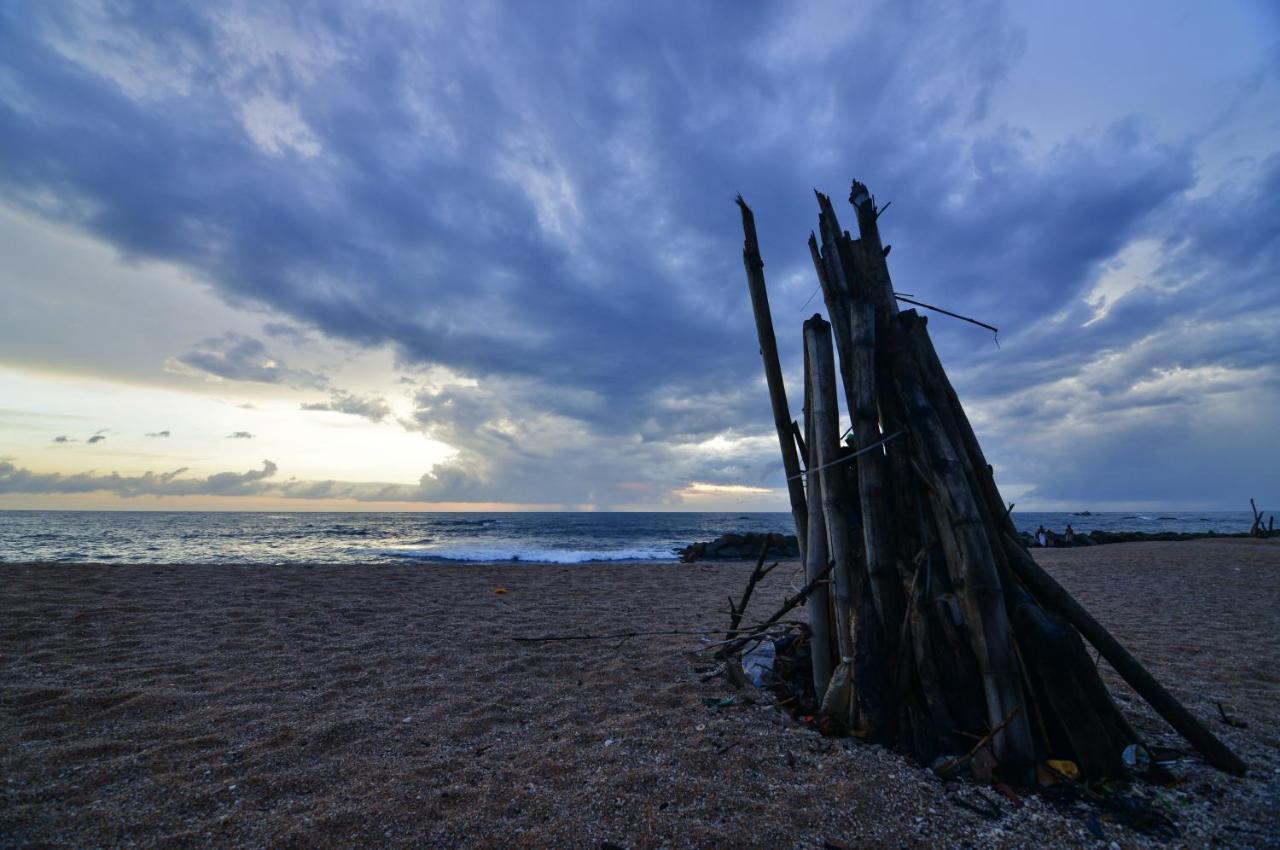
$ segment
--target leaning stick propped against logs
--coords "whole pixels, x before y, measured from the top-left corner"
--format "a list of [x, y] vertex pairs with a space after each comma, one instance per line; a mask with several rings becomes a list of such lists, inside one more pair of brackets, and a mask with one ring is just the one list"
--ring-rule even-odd
[[[815, 316], [804, 323], [805, 398], [803, 430], [790, 420], [752, 213], [741, 198], [746, 270], [792, 509], [802, 547], [814, 704], [826, 710], [824, 728], [867, 737], [951, 772], [964, 764], [977, 775], [1028, 784], [1036, 767], [1050, 759], [1071, 759], [1088, 778], [1123, 774], [1122, 750], [1139, 739], [1115, 705], [1083, 641], [1090, 641], [1133, 688], [1216, 767], [1238, 775], [1246, 765], [1171, 695], [1023, 549], [978, 440], [935, 350], [924, 318], [897, 305], [878, 225], [881, 210], [865, 185], [854, 180], [850, 197], [858, 224], [858, 239], [841, 229], [829, 197], [818, 193], [819, 221], [808, 245], [830, 320]], [[843, 422], [837, 389], [844, 389], [848, 423]], [[850, 447], [841, 444], [842, 433], [851, 433]], [[804, 473], [796, 446], [804, 446]]]
[[736, 199], [741, 211], [744, 233], [744, 249], [743, 256], [762, 358], [786, 477], [790, 502], [802, 560], [805, 553], [805, 537], [807, 530], [807, 509], [803, 483], [800, 479], [800, 468], [782, 372], [778, 356], [776, 338], [768, 299], [763, 270], [764, 265], [760, 253], [752, 211], [740, 196]]

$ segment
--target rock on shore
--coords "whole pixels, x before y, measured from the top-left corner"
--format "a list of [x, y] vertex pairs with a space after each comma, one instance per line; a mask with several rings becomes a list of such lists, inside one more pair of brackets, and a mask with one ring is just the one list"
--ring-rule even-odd
[[[1077, 534], [1072, 541], [1068, 541], [1060, 534], [1054, 533], [1051, 537], [1050, 548], [1063, 548], [1116, 543], [1158, 541], [1179, 541], [1209, 538], [1238, 538], [1248, 537], [1248, 533], [1190, 532], [1155, 532], [1121, 531], [1114, 532], [1095, 530], [1086, 533]], [[1020, 536], [1027, 548], [1038, 548], [1038, 544], [1033, 534], [1023, 531]]]
[[701, 560], [741, 560], [757, 558], [766, 540], [769, 540], [769, 557], [780, 558], [794, 558], [799, 556], [799, 548], [796, 536], [777, 533], [748, 532], [742, 533], [731, 532], [722, 535], [713, 541], [693, 543], [686, 547], [674, 550], [685, 563]]

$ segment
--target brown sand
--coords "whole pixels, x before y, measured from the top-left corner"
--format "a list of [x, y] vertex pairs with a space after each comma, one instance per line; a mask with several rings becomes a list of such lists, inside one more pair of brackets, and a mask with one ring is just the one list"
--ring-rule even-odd
[[[768, 706], [766, 694], [739, 692], [739, 705], [714, 711], [703, 700], [730, 693], [723, 679], [701, 682], [697, 636], [522, 645], [509, 637], [570, 630], [684, 629], [723, 624], [727, 595], [739, 593], [751, 565], [266, 567], [212, 566], [5, 566], [0, 575], [0, 845], [183, 845], [288, 846], [348, 845], [628, 847], [946, 845], [1154, 845], [1153, 840], [1108, 822], [1101, 843], [1086, 832], [1087, 807], [1054, 805], [1035, 796], [991, 823], [955, 803], [976, 791], [965, 783], [940, 783], [925, 770], [878, 748], [823, 739]], [[1202, 718], [1214, 718], [1219, 699], [1248, 729], [1210, 723], [1253, 767], [1247, 779], [1232, 779], [1192, 761], [1173, 766], [1186, 783], [1173, 789], [1145, 788], [1174, 811], [1186, 845], [1280, 843], [1280, 545], [1275, 541], [1207, 541], [1142, 543], [1037, 553], [1043, 563]], [[1108, 670], [1108, 680], [1134, 724], [1155, 743], [1176, 744], [1174, 736]], [[795, 576], [785, 565], [773, 573], [752, 610], [765, 615]]]

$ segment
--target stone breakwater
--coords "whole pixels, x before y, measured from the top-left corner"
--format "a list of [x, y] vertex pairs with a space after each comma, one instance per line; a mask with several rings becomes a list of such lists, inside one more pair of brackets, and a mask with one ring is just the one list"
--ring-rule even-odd
[[[798, 541], [795, 535], [755, 532], [735, 533], [731, 531], [711, 541], [696, 542], [674, 550], [683, 562], [714, 560], [752, 560], [758, 557], [766, 538], [770, 543], [768, 557], [778, 559], [799, 557]], [[1248, 538], [1248, 533], [1190, 532], [1094, 531], [1078, 534], [1070, 542], [1061, 534], [1054, 533], [1049, 540], [1052, 548], [1084, 547], [1105, 544], [1152, 541], [1178, 541], [1207, 538]], [[1023, 531], [1020, 536], [1028, 548], [1039, 548], [1034, 535]]]
[[[1050, 548], [1065, 548], [1117, 543], [1157, 541], [1179, 541], [1209, 538], [1240, 538], [1249, 537], [1248, 533], [1190, 532], [1135, 532], [1119, 531], [1115, 532], [1095, 530], [1087, 533], [1077, 534], [1070, 542], [1062, 534], [1054, 533], [1050, 535]], [[1035, 535], [1023, 531], [1020, 536], [1025, 545], [1030, 548], [1039, 548]]]
[[686, 563], [702, 560], [746, 560], [758, 558], [765, 541], [769, 542], [768, 557], [778, 559], [799, 557], [799, 548], [796, 536], [777, 533], [750, 532], [742, 533], [729, 532], [709, 542], [696, 542], [674, 551]]

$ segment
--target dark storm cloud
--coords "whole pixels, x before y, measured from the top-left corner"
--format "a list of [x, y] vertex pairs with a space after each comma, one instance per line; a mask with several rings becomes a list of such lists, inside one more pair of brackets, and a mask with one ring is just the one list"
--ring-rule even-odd
[[[1274, 191], [1237, 192], [1262, 218], [1244, 220], [1224, 198], [1191, 198], [1197, 167], [1189, 147], [1154, 137], [1136, 118], [1038, 152], [1018, 127], [978, 125], [1024, 48], [1002, 5], [924, 3], [869, 7], [856, 14], [705, 4], [624, 7], [573, 3], [512, 15], [505, 5], [463, 4], [420, 14], [336, 4], [317, 14], [290, 9], [113, 6], [95, 13], [56, 4], [6, 7], [0, 30], [0, 183], [9, 197], [42, 215], [87, 229], [132, 256], [170, 260], [192, 268], [230, 299], [264, 305], [292, 320], [263, 327], [280, 344], [298, 344], [303, 326], [360, 345], [390, 344], [406, 368], [440, 365], [478, 382], [419, 393], [410, 426], [449, 442], [460, 454], [424, 478], [422, 492], [436, 497], [621, 502], [639, 493], [661, 496], [688, 479], [780, 485], [767, 437], [769, 416], [741, 271], [739, 222], [731, 198], [740, 190], [756, 210], [783, 355], [790, 370], [798, 367], [800, 306], [815, 284], [804, 241], [815, 219], [813, 185], [837, 198], [847, 228], [854, 219], [843, 199], [855, 173], [893, 206], [882, 222], [899, 288], [1002, 326], [1001, 351], [963, 325], [930, 323], [965, 397], [1042, 417], [1033, 389], [1080, 375], [1100, 398], [1120, 396], [1173, 355], [1190, 364], [1243, 364], [1273, 350], [1260, 326], [1230, 327], [1264, 305], [1260, 288], [1276, 276]], [[285, 366], [256, 338], [227, 333], [178, 358], [180, 364], [226, 379], [323, 388], [325, 376]], [[1135, 239], [1152, 239], [1182, 259], [1083, 329], [1099, 267]], [[729, 460], [690, 450], [720, 434], [739, 452]], [[1179, 322], [1198, 326], [1193, 345], [1177, 346]], [[1205, 286], [1211, 287], [1217, 326], [1203, 323]], [[1231, 272], [1207, 284], [1198, 275], [1213, 268]], [[337, 394], [322, 409], [358, 406]]]
[[308, 370], [288, 368], [283, 362], [272, 356], [260, 340], [242, 334], [230, 333], [204, 340], [198, 348], [177, 358], [180, 364], [223, 379], [237, 381], [250, 381], [304, 387], [322, 388], [327, 384], [327, 377]]
[[1246, 492], [1266, 493], [1277, 472], [1268, 444], [1280, 395], [1280, 376], [1274, 368], [1280, 308], [1271, 294], [1280, 264], [1280, 156], [1260, 163], [1252, 181], [1170, 207], [1151, 228], [1159, 259], [1153, 269], [1113, 302], [1103, 317], [1082, 328], [1051, 322], [1026, 330], [1017, 341], [1019, 369], [994, 380], [962, 376], [974, 395], [985, 395], [999, 421], [990, 428], [1007, 459], [1037, 483], [1031, 497], [1087, 504], [1092, 500], [1194, 501], [1232, 505]]
[[293, 345], [298, 345], [311, 341], [309, 334], [303, 329], [291, 324], [283, 322], [268, 322], [263, 325], [263, 330], [267, 335]]
[[88, 444], [95, 444], [106, 440], [106, 437], [102, 435], [93, 435], [88, 438], [87, 441]]
[[[159, 19], [122, 12], [108, 23], [128, 37], [135, 64], [197, 63], [182, 98], [164, 90], [139, 96], [52, 48], [63, 39], [90, 36], [69, 13], [52, 8], [8, 31], [14, 64], [34, 90], [0, 112], [12, 189], [27, 198], [55, 183], [65, 197], [92, 201], [93, 212], [70, 201], [54, 213], [77, 220], [130, 252], [179, 260], [203, 270], [228, 292], [266, 302], [338, 336], [365, 343], [392, 342], [411, 361], [440, 363], [471, 374], [520, 376], [608, 397], [591, 418], [611, 426], [630, 419], [689, 379], [704, 388], [752, 376], [750, 328], [742, 298], [732, 193], [741, 188], [762, 207], [762, 225], [791, 239], [801, 259], [811, 182], [842, 186], [851, 161], [873, 170], [896, 145], [868, 143], [858, 115], [825, 115], [837, 95], [889, 120], [885, 134], [933, 127], [977, 110], [1017, 44], [991, 10], [950, 17], [955, 39], [935, 46], [950, 57], [952, 89], [923, 99], [915, 89], [933, 74], [922, 61], [901, 61], [914, 36], [909, 18], [890, 11], [882, 34], [857, 33], [814, 60], [802, 29], [780, 48], [769, 42], [781, 23], [693, 7], [680, 26], [653, 16], [570, 6], [558, 12], [512, 17], [499, 7], [409, 20], [336, 12], [309, 23], [277, 57], [229, 59], [214, 23], [186, 13]], [[307, 126], [319, 152], [256, 146], [241, 114], [264, 97], [287, 104]], [[189, 365], [232, 379], [279, 381], [255, 340], [228, 337], [180, 359]], [[832, 121], [821, 145], [845, 150], [840, 162], [814, 170], [812, 156], [795, 157], [793, 147], [812, 127]], [[980, 28], [995, 51], [988, 57], [963, 56], [960, 41]], [[840, 71], [856, 53], [867, 68], [897, 68], [855, 78]], [[568, 41], [569, 53], [547, 63], [547, 45]], [[38, 95], [44, 119], [36, 123], [24, 108]], [[334, 46], [331, 63], [305, 40]], [[916, 109], [891, 111], [904, 96]], [[93, 146], [77, 141], [92, 127]]]
[[60, 435], [53, 438], [53, 443], [64, 444], [74, 442], [77, 440], [66, 435]]
[[301, 410], [337, 412], [364, 417], [374, 422], [381, 422], [392, 413], [386, 399], [375, 396], [360, 396], [341, 390], [335, 390], [327, 402], [301, 404]]

